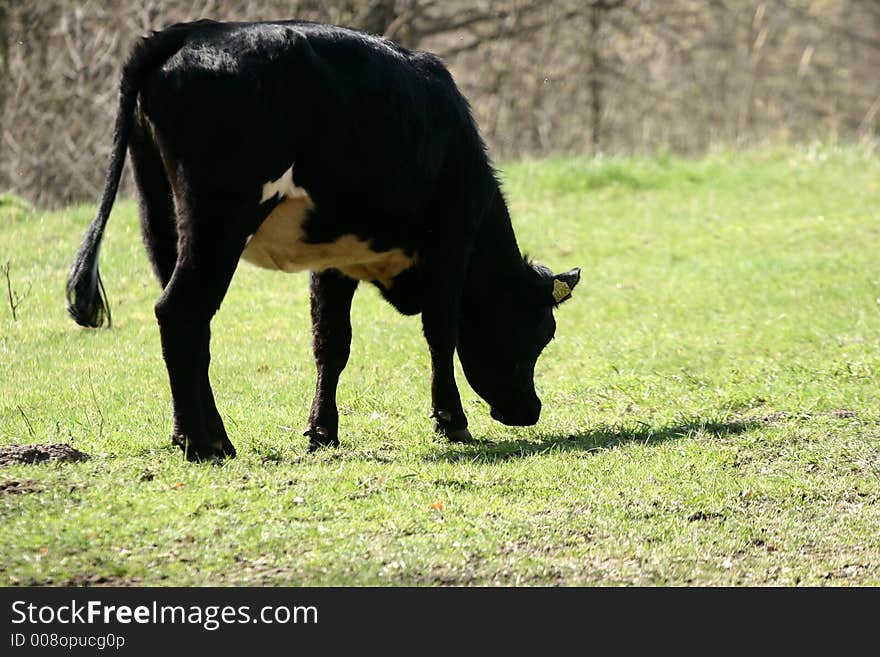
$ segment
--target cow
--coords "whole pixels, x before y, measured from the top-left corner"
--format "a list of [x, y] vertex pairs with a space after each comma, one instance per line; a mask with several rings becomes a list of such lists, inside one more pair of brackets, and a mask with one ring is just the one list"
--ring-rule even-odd
[[490, 406], [491, 418], [510, 426], [535, 425], [542, 409], [533, 382], [536, 359], [555, 334], [554, 308], [569, 299], [580, 278], [580, 268], [557, 274], [521, 255], [501, 188], [468, 104], [441, 59], [353, 29], [302, 21], [232, 23], [204, 20], [177, 24], [140, 38], [123, 67], [111, 154], [99, 208], [83, 239], [67, 279], [67, 311], [80, 326], [97, 328], [112, 317], [98, 267], [99, 250], [128, 151], [138, 194], [140, 223], [148, 256], [162, 289], [155, 308], [173, 405], [173, 441], [190, 461], [234, 456], [236, 452], [217, 409], [209, 378], [210, 328], [241, 258], [266, 269], [290, 272], [310, 270], [310, 301], [317, 383], [306, 431], [309, 450], [338, 445], [337, 383], [350, 355], [352, 298], [360, 281], [372, 283], [392, 306], [405, 315], [420, 314], [432, 366], [431, 390], [434, 430], [452, 441], [472, 441], [453, 371], [456, 350], [468, 384]]

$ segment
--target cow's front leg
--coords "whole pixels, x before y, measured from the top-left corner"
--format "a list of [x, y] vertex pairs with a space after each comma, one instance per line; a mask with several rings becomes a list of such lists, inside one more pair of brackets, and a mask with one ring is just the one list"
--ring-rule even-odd
[[432, 367], [432, 411], [431, 416], [434, 420], [434, 431], [447, 437], [452, 442], [464, 442], [471, 441], [472, 437], [467, 427], [468, 423], [461, 404], [460, 397], [454, 377], [454, 370], [452, 356], [455, 348], [447, 346], [446, 341], [435, 336], [435, 341], [430, 347]]
[[453, 358], [458, 335], [458, 328], [464, 269], [454, 267], [451, 259], [440, 266], [438, 260], [427, 264], [422, 277], [422, 316], [423, 330], [430, 352], [432, 371], [432, 411], [431, 416], [434, 420], [434, 431], [445, 436], [451, 441], [462, 442], [471, 440], [471, 435], [467, 428], [468, 422], [463, 410], [454, 375]]
[[352, 334], [350, 315], [352, 299], [359, 282], [331, 269], [320, 272], [312, 272], [310, 280], [310, 294], [314, 357], [317, 371], [316, 389], [305, 435], [309, 437], [309, 450], [313, 451], [322, 446], [338, 446], [338, 413], [336, 401], [336, 392], [339, 378], [348, 361]]

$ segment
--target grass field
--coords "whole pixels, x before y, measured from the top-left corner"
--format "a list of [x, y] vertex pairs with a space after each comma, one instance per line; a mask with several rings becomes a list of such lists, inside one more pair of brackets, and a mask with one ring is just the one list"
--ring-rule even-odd
[[0, 208], [0, 264], [9, 260], [11, 288], [24, 294], [15, 322], [5, 300], [0, 308], [0, 445], [64, 441], [93, 456], [85, 462], [0, 467], [0, 584], [228, 585], [880, 585], [880, 158], [864, 147], [803, 146], [714, 153], [695, 161], [670, 157], [522, 162], [501, 167], [521, 248], [558, 271], [579, 265], [584, 273], [574, 298], [559, 309], [557, 337], [537, 365], [536, 385], [545, 406], [540, 424], [528, 429], [497, 425], [458, 372], [475, 444], [449, 445], [430, 431], [428, 355], [417, 318], [400, 317], [366, 286], [355, 297], [353, 354], [340, 386], [341, 448], [311, 455], [302, 436], [313, 389], [306, 274], [287, 276], [242, 265], [214, 325], [212, 374], [217, 402], [240, 456], [221, 465], [188, 464], [170, 443], [170, 398], [152, 307], [158, 292], [140, 242], [134, 203], [117, 204], [102, 254], [102, 273], [113, 308], [113, 330], [78, 329], [64, 314], [64, 277], [94, 208], [38, 213], [8, 199]]

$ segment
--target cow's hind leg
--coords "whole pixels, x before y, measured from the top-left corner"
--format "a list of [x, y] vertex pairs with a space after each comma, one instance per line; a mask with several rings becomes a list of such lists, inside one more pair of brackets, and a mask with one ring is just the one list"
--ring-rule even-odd
[[320, 272], [312, 272], [310, 282], [311, 313], [313, 333], [313, 347], [317, 373], [316, 390], [305, 435], [309, 437], [309, 450], [313, 451], [322, 446], [338, 446], [338, 412], [336, 402], [336, 391], [340, 375], [348, 362], [352, 333], [350, 318], [351, 302], [359, 282], [331, 269]]
[[156, 275], [163, 289], [167, 286], [173, 272], [177, 259], [177, 249], [178, 237], [172, 191], [162, 157], [149, 129], [139, 121], [135, 126], [129, 144], [129, 148], [140, 205], [140, 220], [144, 244]]
[[210, 321], [218, 309], [230, 283], [245, 242], [246, 230], [233, 228], [230, 211], [235, 205], [207, 195], [199, 196], [191, 192], [177, 197], [180, 231], [179, 252], [172, 275], [156, 305], [156, 314], [159, 324], [164, 358], [168, 372], [173, 401], [174, 427], [172, 441], [182, 448], [188, 459], [195, 460], [224, 456], [234, 456], [235, 450], [228, 438], [215, 405], [208, 377], [210, 358]]
[[[129, 147], [139, 199], [141, 228], [144, 246], [163, 291], [171, 280], [178, 258], [178, 234], [172, 190], [160, 151], [149, 129], [143, 123], [138, 123], [133, 131]], [[215, 403], [208, 376], [208, 368], [205, 367], [198, 394], [202, 398], [208, 434], [219, 438], [222, 443], [222, 454], [235, 455], [235, 449], [229, 440]]]

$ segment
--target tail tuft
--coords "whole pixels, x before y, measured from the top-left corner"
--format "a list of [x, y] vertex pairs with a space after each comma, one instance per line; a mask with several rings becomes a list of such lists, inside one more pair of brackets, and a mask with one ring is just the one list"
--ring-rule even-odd
[[103, 325], [106, 317], [108, 327], [112, 326], [112, 319], [108, 299], [98, 270], [98, 256], [100, 245], [100, 235], [90, 227], [71, 268], [67, 281], [67, 312], [79, 326], [97, 328]]

